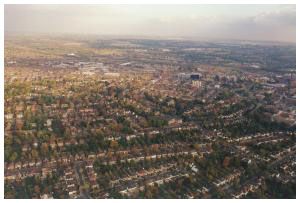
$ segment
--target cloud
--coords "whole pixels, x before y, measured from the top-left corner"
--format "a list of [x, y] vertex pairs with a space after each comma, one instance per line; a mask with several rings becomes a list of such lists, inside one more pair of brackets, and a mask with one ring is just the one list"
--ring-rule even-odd
[[136, 35], [179, 37], [205, 39], [234, 39], [288, 41], [295, 42], [296, 38], [296, 11], [295, 6], [291, 5], [277, 7], [265, 5], [263, 6], [255, 5], [251, 7], [247, 5], [243, 6], [232, 5], [216, 5], [202, 6], [186, 5], [182, 7], [176, 6], [170, 6], [106, 5], [5, 5], [5, 31], [16, 32], [79, 33], [126, 35]]
[[294, 12], [281, 11], [277, 12], [261, 13], [255, 16], [247, 17], [226, 22], [224, 22], [223, 29], [224, 27], [223, 33], [224, 35], [231, 36], [234, 38], [243, 38], [255, 40], [264, 40], [283, 41], [296, 42], [296, 13]]
[[212, 17], [202, 16], [181, 18], [165, 19], [153, 19], [147, 22], [144, 22], [144, 25], [140, 25], [144, 32], [155, 34], [159, 30], [161, 35], [171, 35], [175, 33], [180, 36], [190, 37], [202, 39], [236, 39], [241, 40], [245, 39], [250, 40], [266, 40], [279, 41], [296, 42], [296, 14], [295, 10], [289, 10], [260, 13], [255, 15], [237, 18], [228, 16], [210, 16]]

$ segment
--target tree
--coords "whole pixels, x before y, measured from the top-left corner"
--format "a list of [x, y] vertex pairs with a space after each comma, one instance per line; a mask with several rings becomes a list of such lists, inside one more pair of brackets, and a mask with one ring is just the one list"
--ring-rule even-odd
[[195, 144], [193, 145], [194, 147], [197, 151], [200, 150], [201, 147], [200, 144]]
[[60, 136], [63, 136], [65, 131], [65, 129], [60, 119], [56, 118], [57, 119], [53, 119], [52, 124], [52, 126], [53, 132]]
[[38, 154], [37, 150], [33, 149], [32, 148], [31, 155], [33, 159], [37, 159], [38, 158]]
[[223, 161], [223, 165], [226, 169], [227, 168], [230, 162], [230, 158], [226, 156]]
[[49, 147], [47, 143], [42, 143], [41, 148], [41, 154], [45, 156], [46, 155], [47, 155], [49, 151]]
[[37, 185], [35, 185], [34, 188], [34, 192], [37, 194], [41, 193], [40, 192], [40, 187]]
[[113, 148], [115, 151], [118, 147], [118, 142], [116, 140], [112, 140], [110, 144], [110, 148]]
[[9, 161], [13, 162], [18, 158], [18, 154], [15, 152], [13, 152], [9, 159]]
[[122, 136], [120, 140], [119, 139], [119, 144], [123, 147], [127, 147], [128, 145], [128, 143], [125, 137]]

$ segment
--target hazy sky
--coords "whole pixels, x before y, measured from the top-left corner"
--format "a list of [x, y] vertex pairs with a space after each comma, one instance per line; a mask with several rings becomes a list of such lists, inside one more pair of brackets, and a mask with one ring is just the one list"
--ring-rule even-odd
[[153, 36], [168, 37], [180, 37], [206, 40], [219, 39], [252, 40], [264, 40], [296, 42], [296, 5], [5, 5], [5, 32], [10, 33], [18, 32], [27, 33], [70, 33], [89, 34], [112, 35]]

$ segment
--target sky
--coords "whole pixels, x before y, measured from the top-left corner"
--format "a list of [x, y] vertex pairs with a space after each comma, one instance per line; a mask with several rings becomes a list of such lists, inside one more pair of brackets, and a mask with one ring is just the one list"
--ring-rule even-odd
[[35, 33], [58, 34], [62, 33], [71, 34], [91, 34], [121, 36], [137, 36], [156, 37], [177, 38], [207, 40], [248, 40], [271, 41], [296, 42], [296, 5], [265, 5], [261, 4], [257, 5], [228, 5], [218, 5], [5, 5], [4, 25], [6, 33], [21, 33], [28, 34]]

